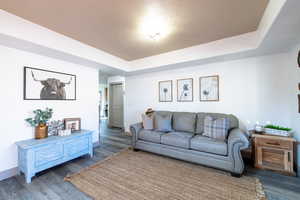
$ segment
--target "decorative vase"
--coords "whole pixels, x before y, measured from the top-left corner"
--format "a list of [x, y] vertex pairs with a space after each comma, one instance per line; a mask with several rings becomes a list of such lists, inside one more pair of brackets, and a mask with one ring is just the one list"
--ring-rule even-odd
[[39, 124], [39, 125], [35, 127], [35, 139], [40, 139], [47, 138], [48, 136], [48, 126], [45, 124]]

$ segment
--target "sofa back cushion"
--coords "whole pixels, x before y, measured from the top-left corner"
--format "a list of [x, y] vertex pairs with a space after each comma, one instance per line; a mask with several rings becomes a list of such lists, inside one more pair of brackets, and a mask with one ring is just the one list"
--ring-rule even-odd
[[156, 111], [154, 114], [154, 127], [156, 131], [168, 132], [172, 131], [172, 113], [167, 111]]
[[174, 112], [173, 117], [173, 129], [176, 131], [188, 132], [195, 133], [196, 121], [196, 113], [180, 112]]
[[225, 141], [227, 138], [229, 127], [229, 119], [227, 118], [214, 118], [208, 115], [208, 116], [205, 117], [204, 122], [204, 129], [203, 136], [207, 136], [207, 137], [223, 141]]
[[234, 129], [232, 128], [237, 128], [239, 127], [239, 123], [237, 118], [233, 115], [229, 114], [213, 113], [197, 113], [196, 131], [197, 134], [202, 134], [204, 131], [204, 120], [206, 116], [210, 116], [214, 118], [227, 118], [229, 121], [229, 130]]

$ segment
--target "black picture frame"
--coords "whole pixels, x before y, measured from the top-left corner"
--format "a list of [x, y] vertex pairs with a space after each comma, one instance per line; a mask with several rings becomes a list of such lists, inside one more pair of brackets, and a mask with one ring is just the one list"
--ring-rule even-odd
[[[24, 65], [23, 74], [23, 100], [45, 100], [62, 101], [75, 101], [77, 98], [77, 82], [76, 75], [72, 74], [65, 73], [61, 72], [51, 71], [52, 70], [47, 70], [36, 68], [25, 66]], [[33, 70], [56, 74], [69, 76], [73, 78], [70, 80], [74, 80], [74, 98], [69, 98], [63, 99], [59, 98], [53, 99], [55, 98], [28, 98], [26, 93], [27, 89], [27, 74], [28, 70]]]
[[298, 66], [300, 69], [300, 51], [299, 49], [297, 61], [298, 62]]

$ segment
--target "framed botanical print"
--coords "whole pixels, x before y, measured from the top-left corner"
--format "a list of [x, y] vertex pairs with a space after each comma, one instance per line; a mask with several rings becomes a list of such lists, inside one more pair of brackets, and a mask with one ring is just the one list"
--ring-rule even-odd
[[172, 92], [173, 88], [172, 84], [172, 80], [168, 80], [166, 81], [160, 81], [159, 84], [159, 102], [172, 102], [173, 100], [173, 96]]
[[58, 72], [28, 67], [24, 67], [24, 100], [76, 100], [76, 77], [75, 75]]
[[219, 101], [219, 76], [217, 75], [213, 76], [210, 76], [200, 77], [199, 82], [200, 86], [200, 101]]
[[189, 79], [181, 79], [177, 80], [177, 101], [180, 102], [192, 102], [193, 100], [193, 79], [191, 78], [187, 78]]

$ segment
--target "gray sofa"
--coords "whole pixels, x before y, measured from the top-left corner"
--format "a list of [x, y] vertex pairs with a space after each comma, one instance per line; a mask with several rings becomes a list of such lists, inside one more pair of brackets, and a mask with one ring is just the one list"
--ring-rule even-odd
[[[130, 126], [130, 130], [132, 134], [132, 143], [134, 150], [142, 150], [175, 158], [224, 170], [231, 172], [231, 176], [240, 177], [244, 170], [244, 164], [241, 155], [241, 150], [247, 148], [249, 144], [248, 137], [239, 127], [238, 119], [232, 115], [213, 113], [194, 113], [180, 112], [156, 111], [154, 115], [154, 127], [156, 126], [155, 117], [157, 115], [172, 115], [172, 127], [173, 131], [166, 133], [153, 130], [144, 130], [141, 122]], [[227, 140], [225, 142], [202, 136], [204, 128], [204, 118], [208, 115], [218, 118], [228, 118], [230, 122], [230, 127]]]

